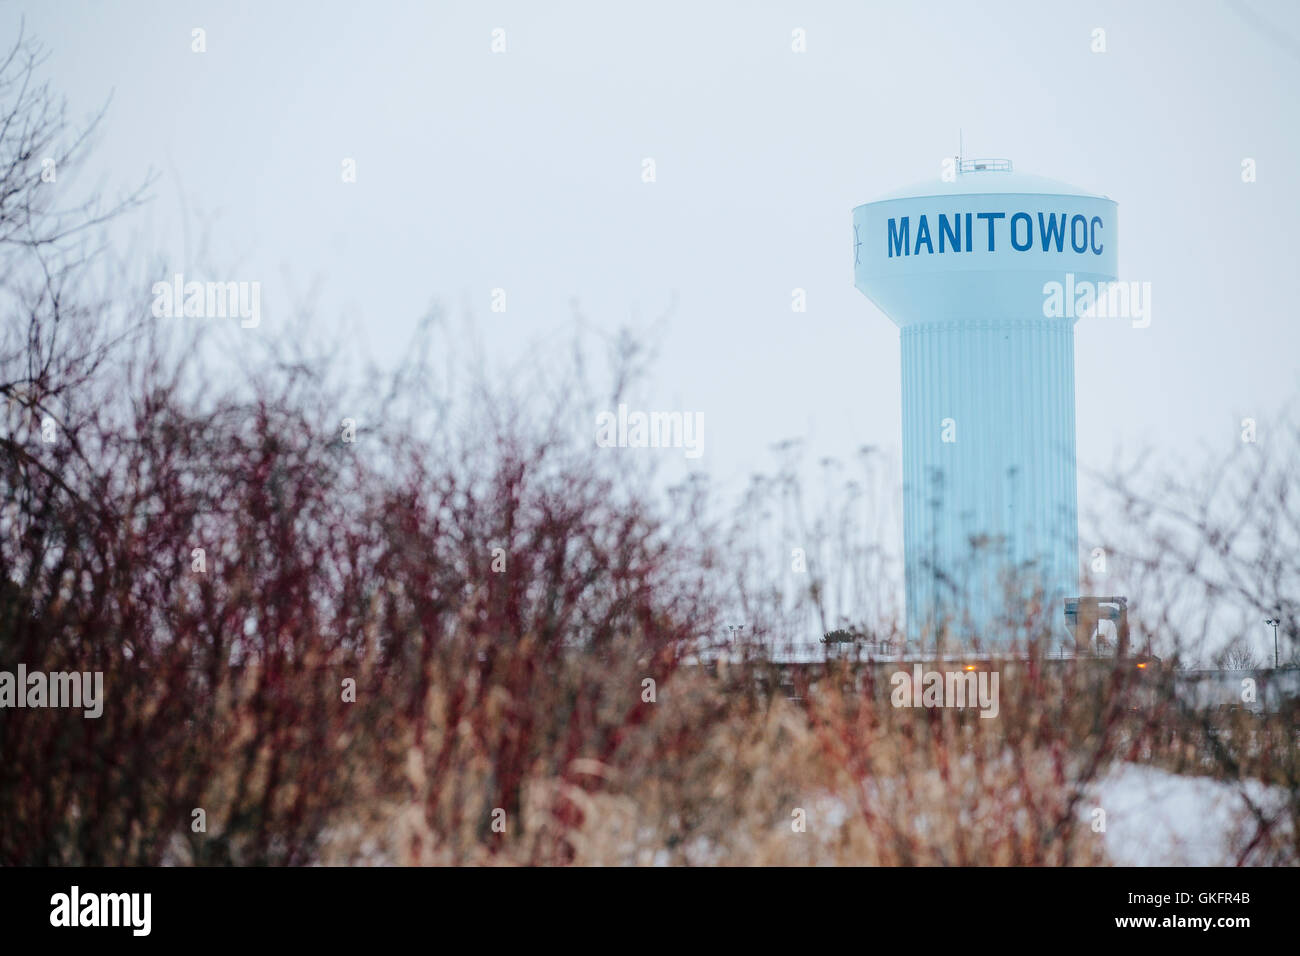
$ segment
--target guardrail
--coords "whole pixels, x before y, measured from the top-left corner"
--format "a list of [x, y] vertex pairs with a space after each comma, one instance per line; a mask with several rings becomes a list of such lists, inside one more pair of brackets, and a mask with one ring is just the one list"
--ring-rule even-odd
[[996, 159], [972, 159], [959, 161], [959, 172], [964, 173], [979, 171], [999, 171], [1012, 172], [1012, 160], [998, 158]]

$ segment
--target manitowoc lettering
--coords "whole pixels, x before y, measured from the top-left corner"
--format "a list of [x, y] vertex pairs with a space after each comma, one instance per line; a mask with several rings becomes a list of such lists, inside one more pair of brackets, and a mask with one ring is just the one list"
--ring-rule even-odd
[[1067, 246], [1076, 253], [1102, 254], [1104, 223], [1102, 216], [1088, 216], [1066, 213], [1021, 212], [971, 212], [935, 215], [933, 226], [928, 214], [888, 218], [888, 257], [926, 254], [967, 253], [974, 251], [995, 252], [1001, 247], [1024, 253], [1034, 250], [1064, 252]]

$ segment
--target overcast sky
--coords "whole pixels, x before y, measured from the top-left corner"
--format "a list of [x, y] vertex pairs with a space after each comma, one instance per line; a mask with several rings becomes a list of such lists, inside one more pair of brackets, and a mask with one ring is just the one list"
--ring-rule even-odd
[[[204, 223], [224, 274], [188, 277], [261, 281], [263, 325], [242, 335], [273, 334], [303, 290], [319, 282], [320, 323], [351, 322], [378, 356], [393, 355], [433, 302], [472, 319], [493, 350], [515, 354], [540, 336], [570, 333], [576, 300], [589, 326], [607, 330], [668, 315], [647, 406], [704, 413], [704, 456], [681, 465], [708, 469], [725, 489], [772, 463], [770, 444], [793, 435], [809, 437], [813, 454], [849, 457], [864, 443], [897, 450], [901, 440], [898, 330], [853, 287], [851, 207], [937, 173], [963, 130], [967, 156], [1009, 157], [1021, 169], [1106, 194], [1119, 203], [1120, 277], [1152, 283], [1152, 324], [1139, 330], [1122, 320], [1083, 319], [1077, 328], [1078, 448], [1082, 468], [1149, 445], [1171, 459], [1232, 450], [1243, 416], [1260, 420], [1260, 437], [1297, 389], [1300, 343], [1294, 298], [1300, 239], [1296, 92], [1300, 87], [1300, 4], [1288, 2], [940, 3], [350, 3], [84, 3], [48, 0], [0, 7], [0, 30], [12, 37], [20, 20], [51, 49], [48, 74], [80, 117], [113, 96], [92, 172], [122, 186], [158, 169], [154, 203], [133, 225], [182, 270]], [[495, 287], [507, 290], [507, 312], [489, 311]], [[342, 159], [356, 159], [357, 183], [342, 183]], [[807, 312], [791, 311], [792, 289], [806, 289]], [[1257, 161], [1257, 182], [1242, 183], [1242, 160]], [[191, 52], [193, 29], [206, 30], [206, 53]], [[806, 30], [806, 53], [791, 50], [794, 29]], [[657, 182], [642, 182], [644, 158], [654, 158]], [[492, 53], [493, 29], [503, 29], [507, 52]], [[1094, 29], [1105, 29], [1105, 53], [1092, 52]]]

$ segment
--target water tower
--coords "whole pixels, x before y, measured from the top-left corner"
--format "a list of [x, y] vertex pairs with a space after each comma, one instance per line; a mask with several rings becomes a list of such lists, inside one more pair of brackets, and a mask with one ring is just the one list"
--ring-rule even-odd
[[1081, 291], [1117, 277], [1117, 206], [1112, 200], [1046, 178], [1015, 172], [1009, 160], [956, 160], [950, 175], [887, 195], [853, 210], [855, 284], [901, 331], [904, 521], [907, 629], [909, 638], [930, 647], [941, 630], [951, 646], [1005, 644], [1015, 632], [1007, 621], [1059, 627], [1063, 598], [1077, 593], [1079, 577], [1075, 435], [1074, 324], [1088, 301]]

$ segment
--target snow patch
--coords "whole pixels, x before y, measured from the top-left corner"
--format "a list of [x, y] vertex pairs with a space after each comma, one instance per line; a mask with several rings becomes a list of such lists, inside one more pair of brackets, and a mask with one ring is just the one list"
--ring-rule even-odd
[[[1156, 768], [1125, 764], [1116, 767], [1096, 785], [1097, 805], [1106, 811], [1106, 851], [1115, 864], [1127, 866], [1214, 866], [1235, 865], [1257, 831], [1258, 821], [1247, 800], [1271, 819], [1276, 818], [1270, 841], [1264, 841], [1245, 858], [1244, 863], [1276, 863], [1268, 851], [1287, 841], [1290, 830], [1285, 791], [1279, 787], [1269, 787], [1257, 781], [1232, 782], [1173, 774]], [[1084, 807], [1081, 814], [1091, 824], [1091, 807]]]

